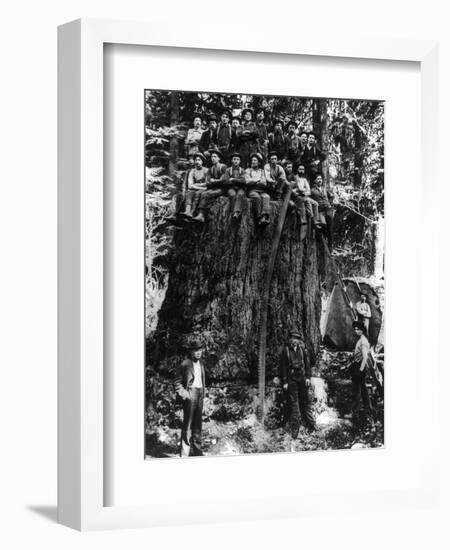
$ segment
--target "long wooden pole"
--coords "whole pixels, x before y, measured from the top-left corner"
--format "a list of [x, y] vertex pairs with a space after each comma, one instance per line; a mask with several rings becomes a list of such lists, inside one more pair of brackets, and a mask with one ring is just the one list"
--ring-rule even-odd
[[281, 235], [283, 229], [291, 195], [293, 189], [288, 185], [280, 212], [275, 232], [273, 236], [269, 262], [267, 268], [265, 282], [262, 296], [260, 313], [259, 334], [258, 376], [259, 380], [258, 388], [259, 390], [259, 412], [260, 420], [263, 424], [265, 415], [265, 395], [266, 373], [266, 357], [267, 335], [267, 324], [270, 288]]

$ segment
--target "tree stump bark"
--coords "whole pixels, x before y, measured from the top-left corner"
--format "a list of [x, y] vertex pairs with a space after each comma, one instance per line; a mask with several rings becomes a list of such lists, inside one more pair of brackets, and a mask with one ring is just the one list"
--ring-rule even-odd
[[[258, 375], [258, 342], [261, 300], [268, 261], [281, 203], [273, 201], [271, 207], [270, 224], [263, 230], [257, 227], [253, 205], [249, 199], [245, 201], [241, 219], [238, 223], [232, 221], [230, 203], [227, 198], [219, 198], [209, 211], [205, 225], [189, 222], [176, 232], [173, 252], [170, 260], [168, 289], [160, 311], [157, 328], [151, 343], [148, 356], [151, 367], [162, 372], [172, 372], [186, 355], [189, 343], [196, 338], [205, 345], [205, 361], [210, 379], [226, 381], [238, 380], [255, 381]], [[287, 340], [289, 330], [295, 328], [301, 332], [310, 355], [314, 361], [320, 342], [320, 317], [321, 311], [318, 248], [314, 231], [310, 229], [302, 240], [300, 218], [293, 209], [287, 215], [280, 242], [270, 289], [267, 338], [267, 379], [273, 378], [278, 372], [279, 347]]]

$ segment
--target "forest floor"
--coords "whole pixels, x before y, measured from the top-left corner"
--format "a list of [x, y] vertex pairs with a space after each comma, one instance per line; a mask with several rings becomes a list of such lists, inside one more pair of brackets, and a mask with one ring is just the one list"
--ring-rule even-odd
[[[266, 420], [263, 428], [257, 417], [258, 399], [256, 386], [246, 385], [213, 385], [207, 388], [204, 405], [203, 418], [202, 446], [205, 455], [236, 455], [254, 453], [289, 452], [383, 447], [384, 438], [384, 413], [383, 399], [369, 378], [369, 389], [374, 410], [373, 419], [360, 422], [356, 426], [350, 419], [344, 418], [350, 411], [351, 399], [351, 383], [348, 371], [349, 354], [345, 352], [333, 352], [323, 347], [312, 378], [311, 395], [313, 399], [317, 428], [312, 434], [301, 425], [297, 439], [289, 434], [285, 394], [279, 386], [272, 384], [266, 389]], [[181, 406], [175, 406], [175, 394], [173, 385], [154, 376], [149, 385], [150, 391], [147, 415], [146, 450], [147, 458], [179, 457], [182, 414]]]

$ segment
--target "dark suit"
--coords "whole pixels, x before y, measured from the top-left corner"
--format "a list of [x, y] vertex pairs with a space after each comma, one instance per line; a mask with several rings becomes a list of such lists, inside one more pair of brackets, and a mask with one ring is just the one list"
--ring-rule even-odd
[[298, 345], [295, 350], [289, 343], [282, 348], [280, 356], [280, 376], [283, 385], [288, 384], [287, 390], [290, 408], [290, 423], [291, 433], [294, 438], [297, 437], [302, 416], [307, 427], [312, 431], [315, 427], [315, 420], [306, 380], [311, 377], [311, 370], [309, 358], [305, 348], [303, 344]]
[[205, 388], [205, 370], [202, 362], [200, 359], [202, 388], [193, 388], [194, 376], [194, 367], [192, 359], [185, 359], [182, 363], [176, 377], [175, 383], [176, 391], [183, 401], [183, 420], [181, 438], [181, 456], [189, 456], [191, 453], [191, 448], [193, 456], [200, 456], [203, 454], [201, 450], [201, 440], [202, 420], [203, 404]]
[[203, 133], [200, 139], [199, 146], [200, 150], [204, 153], [208, 151], [208, 149], [212, 148], [217, 145], [217, 128], [215, 129], [207, 128]]

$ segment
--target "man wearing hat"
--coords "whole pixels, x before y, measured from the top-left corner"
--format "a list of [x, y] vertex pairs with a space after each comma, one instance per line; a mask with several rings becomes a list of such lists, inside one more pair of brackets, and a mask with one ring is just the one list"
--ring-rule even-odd
[[324, 161], [326, 157], [325, 153], [322, 152], [317, 145], [316, 136], [314, 132], [309, 132], [308, 134], [307, 143], [302, 155], [301, 162], [305, 165], [306, 169], [307, 175], [310, 181], [313, 181], [316, 175], [322, 172], [322, 161]]
[[311, 189], [311, 198], [317, 202], [321, 226], [326, 230], [328, 243], [329, 247], [331, 247], [333, 243], [333, 226], [335, 211], [332, 206], [332, 202], [334, 199], [334, 195], [330, 189], [326, 189], [323, 182], [323, 178], [321, 174], [316, 174]]
[[195, 154], [199, 152], [199, 144], [203, 133], [202, 124], [202, 120], [200, 116], [195, 116], [193, 119], [193, 127], [188, 130], [185, 142], [186, 156], [188, 158]]
[[281, 161], [286, 157], [287, 151], [287, 143], [286, 138], [283, 131], [283, 124], [281, 120], [277, 119], [274, 123], [274, 127], [273, 131], [269, 136], [269, 146], [270, 150], [276, 152], [279, 161]]
[[265, 177], [268, 187], [268, 191], [272, 198], [279, 200], [284, 192], [285, 188], [288, 184], [283, 167], [278, 163], [279, 159], [277, 151], [271, 151], [269, 154], [269, 161], [264, 168]]
[[369, 330], [369, 326], [371, 315], [371, 309], [369, 304], [367, 301], [367, 294], [360, 292], [360, 300], [356, 303], [355, 308], [358, 315], [358, 320], [363, 323], [365, 328], [367, 334]]
[[267, 126], [264, 121], [265, 117], [265, 110], [261, 108], [256, 111], [256, 129], [258, 134], [257, 143], [258, 151], [262, 157], [262, 166], [267, 157], [268, 147], [269, 142], [268, 137], [268, 133]]
[[237, 135], [240, 140], [240, 147], [239, 151], [241, 155], [241, 163], [243, 168], [247, 168], [248, 164], [249, 158], [252, 153], [258, 152], [258, 133], [256, 125], [253, 119], [253, 110], [247, 108], [242, 111], [243, 122], [237, 131]]
[[224, 181], [227, 186], [227, 194], [233, 204], [233, 219], [238, 220], [242, 211], [244, 196], [245, 198], [245, 175], [244, 170], [241, 165], [241, 154], [235, 151], [231, 156], [231, 166], [226, 169], [224, 177]]
[[188, 218], [192, 218], [193, 213], [202, 193], [207, 190], [208, 170], [204, 165], [206, 160], [203, 154], [199, 152], [193, 155], [194, 161], [194, 166], [190, 171], [188, 176], [187, 189], [185, 199], [185, 211], [180, 214]]
[[212, 113], [208, 118], [208, 127], [203, 133], [201, 137], [199, 145], [200, 151], [207, 155], [209, 149], [216, 147], [217, 141], [217, 117]]
[[223, 162], [228, 163], [231, 146], [232, 136], [232, 128], [230, 124], [230, 114], [228, 110], [224, 110], [221, 115], [221, 120], [217, 129], [217, 146], [222, 156]]
[[267, 184], [262, 166], [263, 161], [261, 153], [254, 153], [250, 155], [250, 167], [245, 170], [245, 180], [247, 188], [247, 195], [256, 206], [256, 210], [258, 223], [261, 227], [269, 223], [270, 197], [265, 191]]
[[290, 121], [287, 126], [288, 127], [288, 131], [285, 137], [286, 143], [286, 155], [288, 159], [292, 161], [294, 165], [300, 162], [301, 155], [300, 150], [300, 139], [296, 132], [296, 125], [294, 121]]
[[175, 387], [176, 391], [183, 401], [183, 419], [181, 437], [181, 457], [196, 456], [204, 456], [201, 447], [201, 439], [202, 421], [203, 403], [205, 391], [205, 370], [202, 358], [203, 347], [198, 341], [194, 341], [190, 347], [190, 356], [183, 361], [175, 379]]
[[[233, 151], [238, 152], [241, 146], [240, 133], [241, 119], [237, 116], [233, 116], [231, 122], [231, 132], [230, 151], [233, 152]], [[228, 158], [231, 160], [231, 157]]]
[[311, 400], [309, 393], [311, 373], [311, 367], [307, 351], [301, 335], [298, 331], [292, 330], [289, 334], [289, 342], [282, 347], [280, 358], [280, 377], [283, 388], [287, 393], [290, 406], [290, 422], [291, 434], [293, 438], [297, 438], [302, 416], [305, 424], [308, 430], [312, 431], [316, 429], [316, 425]]
[[350, 371], [352, 380], [352, 417], [354, 422], [359, 422], [360, 408], [361, 397], [362, 398], [364, 409], [364, 413], [371, 416], [372, 410], [369, 393], [366, 383], [366, 378], [368, 370], [368, 365], [370, 346], [367, 336], [367, 332], [363, 323], [359, 321], [354, 321], [352, 325], [355, 333], [358, 339], [356, 343], [350, 367]]
[[317, 229], [321, 228], [321, 224], [319, 216], [319, 207], [317, 202], [311, 198], [311, 191], [308, 180], [306, 179], [305, 168], [303, 164], [299, 164], [296, 171], [293, 189], [293, 199], [296, 204], [303, 203], [305, 207], [305, 210], [309, 218], [313, 220], [314, 225]]
[[207, 176], [207, 190], [201, 193], [198, 209], [199, 211], [198, 215], [193, 218], [193, 220], [201, 223], [205, 223], [205, 218], [206, 212], [213, 201], [219, 197], [225, 194], [225, 190], [223, 186], [225, 177], [226, 165], [220, 162], [220, 151], [215, 148], [208, 151], [211, 163]]

